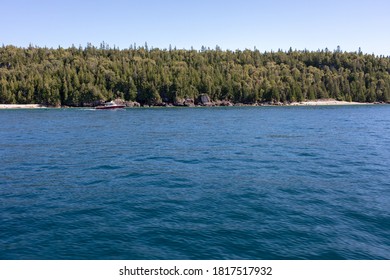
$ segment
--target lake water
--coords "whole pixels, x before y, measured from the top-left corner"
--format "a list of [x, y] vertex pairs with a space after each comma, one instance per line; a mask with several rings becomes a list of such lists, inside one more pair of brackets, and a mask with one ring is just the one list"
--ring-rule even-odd
[[73, 109], [23, 110], [0, 110], [0, 259], [390, 259], [390, 106], [373, 106], [182, 108], [132, 109], [108, 111]]

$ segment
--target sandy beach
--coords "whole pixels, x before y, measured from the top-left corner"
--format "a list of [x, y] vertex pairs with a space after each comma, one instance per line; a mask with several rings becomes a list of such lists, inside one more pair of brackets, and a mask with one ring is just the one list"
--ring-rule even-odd
[[48, 108], [44, 106], [39, 104], [0, 104], [0, 109], [31, 109]]
[[321, 106], [340, 105], [364, 105], [373, 104], [371, 103], [364, 103], [354, 102], [340, 101], [333, 99], [320, 99], [318, 100], [314, 100], [299, 102], [294, 102], [287, 105], [292, 106]]

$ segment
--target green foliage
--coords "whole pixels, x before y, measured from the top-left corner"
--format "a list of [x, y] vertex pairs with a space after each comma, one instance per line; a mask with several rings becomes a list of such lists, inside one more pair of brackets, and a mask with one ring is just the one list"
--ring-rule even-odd
[[261, 53], [257, 50], [222, 51], [218, 46], [214, 51], [203, 47], [201, 51], [174, 49], [164, 50], [149, 48], [147, 44], [143, 47], [122, 50], [111, 48], [103, 42], [99, 49], [90, 44], [85, 48], [62, 48], [52, 49], [35, 47], [19, 48], [12, 46], [4, 46], [0, 48], [0, 103], [40, 103], [50, 105], [86, 106], [100, 100], [119, 98], [151, 105], [164, 102], [173, 103], [186, 99], [196, 100], [202, 94], [206, 94], [213, 100], [224, 100], [243, 103], [268, 102], [291, 102], [309, 99], [332, 98], [340, 100], [364, 102], [390, 102], [390, 57], [365, 55], [361, 52], [347, 53], [338, 49], [332, 53], [327, 50], [313, 52], [293, 50]]

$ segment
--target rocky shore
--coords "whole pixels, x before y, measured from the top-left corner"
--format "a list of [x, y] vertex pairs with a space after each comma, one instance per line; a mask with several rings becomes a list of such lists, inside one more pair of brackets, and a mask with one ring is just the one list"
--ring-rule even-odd
[[349, 106], [350, 105], [365, 105], [384, 104], [388, 103], [366, 103], [354, 102], [340, 101], [332, 99], [327, 99], [325, 100], [314, 100], [298, 102], [287, 103], [277, 102], [269, 102], [247, 103], [234, 103], [230, 101], [221, 101], [221, 100], [202, 103], [196, 103], [192, 101], [188, 101], [176, 103], [166, 103], [164, 102], [156, 104], [150, 105], [145, 105], [137, 104], [137, 106], [127, 106], [130, 107], [226, 107], [233, 106], [237, 107], [246, 106], [248, 107], [253, 106], [324, 106], [345, 105]]
[[118, 104], [123, 105], [127, 107], [213, 107], [246, 106], [321, 106], [344, 105], [357, 105], [380, 104], [378, 103], [365, 103], [353, 102], [341, 101], [333, 99], [328, 99], [308, 100], [300, 102], [285, 103], [279, 102], [269, 102], [247, 103], [234, 103], [230, 101], [226, 100], [220, 100], [214, 101], [210, 99], [208, 95], [202, 93], [197, 100], [189, 99], [179, 99], [172, 103], [166, 102], [162, 102], [154, 104], [141, 104], [137, 102], [125, 101], [118, 99], [114, 101]]

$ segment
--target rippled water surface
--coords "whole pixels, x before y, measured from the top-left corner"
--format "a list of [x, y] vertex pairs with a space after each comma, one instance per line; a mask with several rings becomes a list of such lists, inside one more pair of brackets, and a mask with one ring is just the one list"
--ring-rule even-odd
[[71, 109], [29, 110], [0, 110], [0, 259], [390, 259], [390, 106], [360, 106], [338, 107], [319, 107], [169, 108], [103, 111]]

